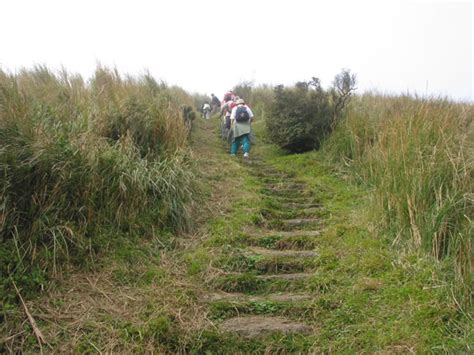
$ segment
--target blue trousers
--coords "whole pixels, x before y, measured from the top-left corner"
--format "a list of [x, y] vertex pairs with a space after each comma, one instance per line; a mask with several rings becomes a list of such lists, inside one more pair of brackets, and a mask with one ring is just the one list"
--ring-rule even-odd
[[250, 141], [249, 134], [244, 134], [244, 135], [237, 137], [235, 137], [231, 146], [231, 154], [235, 154], [237, 153], [240, 146], [241, 144], [243, 147], [243, 152], [245, 153], [249, 153], [251, 145]]

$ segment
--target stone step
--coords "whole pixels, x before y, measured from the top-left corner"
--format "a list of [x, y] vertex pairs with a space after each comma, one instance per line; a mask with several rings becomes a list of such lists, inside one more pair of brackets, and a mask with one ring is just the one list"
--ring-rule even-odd
[[293, 177], [290, 175], [282, 172], [276, 171], [270, 171], [272, 172], [266, 171], [260, 171], [253, 174], [256, 176], [264, 179], [267, 178], [290, 179]]
[[309, 273], [292, 273], [290, 274], [285, 274], [265, 275], [260, 275], [256, 277], [257, 279], [265, 281], [274, 281], [279, 280], [286, 281], [303, 280], [311, 277], [313, 275]]
[[288, 233], [287, 236], [274, 234], [264, 235], [244, 236], [243, 238], [248, 245], [274, 249], [279, 250], [314, 250], [318, 243], [316, 237], [320, 235], [320, 231], [308, 231], [309, 233], [306, 231], [293, 231], [289, 232], [280, 232], [283, 233]]
[[293, 177], [289, 175], [283, 174], [272, 174], [274, 175], [263, 176], [259, 176], [260, 180], [264, 183], [268, 185], [272, 185], [287, 184], [292, 182]]
[[281, 203], [280, 206], [283, 209], [321, 209], [322, 207], [323, 206], [319, 203], [306, 203], [292, 202], [289, 202], [285, 203]]
[[307, 272], [316, 268], [316, 258], [317, 254], [313, 251], [309, 250], [293, 250], [289, 249], [285, 250], [270, 249], [265, 247], [261, 247], [255, 246], [234, 252], [219, 259], [218, 264], [223, 270], [233, 272], [253, 272], [262, 275], [269, 274]]
[[278, 258], [312, 258], [318, 255], [313, 251], [307, 251], [285, 250], [276, 250], [259, 247], [253, 247], [248, 249], [254, 254], [261, 255], [265, 257]]
[[222, 331], [240, 335], [247, 338], [255, 338], [267, 336], [276, 333], [291, 334], [295, 333], [300, 334], [311, 334], [312, 328], [303, 323], [294, 321], [283, 317], [261, 316], [245, 316], [243, 317], [237, 317], [231, 318], [221, 323], [219, 328]]
[[301, 217], [321, 215], [322, 209], [318, 207], [311, 208], [302, 209], [292, 208], [282, 208], [280, 209], [274, 208], [267, 210], [262, 210], [262, 215], [264, 215], [267, 219], [272, 218], [277, 218], [284, 219]]
[[269, 189], [265, 188], [260, 191], [264, 195], [268, 196], [277, 197], [282, 197], [290, 199], [297, 198], [309, 198], [312, 196], [312, 192], [307, 190], [301, 189]]
[[282, 204], [293, 204], [291, 203], [300, 204], [318, 204], [318, 202], [314, 196], [313, 195], [303, 196], [292, 196], [275, 194], [271, 196], [277, 203]]
[[255, 170], [254, 168], [255, 173], [260, 174], [271, 174], [278, 173], [283, 174], [283, 172], [275, 168], [261, 163], [258, 159], [252, 158], [255, 164], [254, 166]]
[[296, 237], [316, 237], [321, 235], [321, 231], [319, 230], [304, 230], [300, 231], [267, 231], [263, 233], [257, 233], [259, 232], [251, 233], [247, 233], [246, 236], [254, 238], [259, 238], [259, 237], [263, 238], [270, 237], [274, 236], [287, 238]]
[[301, 302], [313, 300], [315, 298], [313, 295], [302, 293], [276, 293], [258, 296], [254, 295], [248, 295], [241, 293], [226, 293], [220, 292], [207, 295], [203, 298], [208, 302], [216, 302], [225, 301], [235, 303], [265, 302], [267, 301], [284, 303]]
[[301, 290], [305, 290], [307, 287], [307, 280], [314, 274], [309, 272], [290, 273], [270, 274], [257, 275], [253, 273], [230, 272], [226, 272], [212, 279], [213, 288], [226, 292], [241, 292], [255, 294], [265, 294], [277, 292], [281, 292]]
[[310, 215], [322, 212], [320, 207], [310, 207], [308, 208], [299, 208], [301, 209], [295, 208], [290, 208], [287, 210], [294, 211], [294, 213], [297, 213], [303, 215]]
[[281, 220], [282, 223], [286, 225], [290, 225], [295, 226], [305, 225], [317, 223], [319, 223], [322, 221], [318, 218], [303, 218], [299, 219], [298, 218], [294, 219], [289, 219]]
[[259, 192], [263, 195], [278, 199], [293, 200], [309, 199], [312, 198], [312, 192], [311, 192], [307, 190], [275, 190], [263, 189]]
[[293, 219], [289, 219], [275, 220], [269, 222], [269, 228], [275, 230], [282, 230], [286, 231], [289, 230], [293, 230], [300, 227], [304, 228], [305, 227], [313, 225], [318, 225], [322, 223], [322, 220], [319, 218], [297, 218]]
[[302, 183], [293, 183], [283, 182], [281, 183], [276, 183], [268, 184], [267, 183], [266, 188], [277, 191], [282, 190], [286, 191], [297, 190], [303, 190], [307, 188], [307, 185]]

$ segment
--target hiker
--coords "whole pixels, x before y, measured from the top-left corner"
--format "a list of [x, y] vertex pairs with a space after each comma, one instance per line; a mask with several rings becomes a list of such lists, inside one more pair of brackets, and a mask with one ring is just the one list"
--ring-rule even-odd
[[206, 119], [208, 119], [210, 118], [211, 108], [211, 104], [210, 106], [209, 102], [205, 102], [202, 107], [201, 111], [202, 113], [202, 117]]
[[249, 156], [251, 144], [250, 140], [251, 128], [251, 123], [254, 116], [251, 110], [245, 103], [244, 99], [238, 99], [236, 102], [236, 106], [232, 109], [231, 116], [231, 124], [233, 136], [232, 140], [231, 151], [231, 156], [236, 156], [239, 148], [242, 144], [245, 159], [249, 159]]
[[229, 138], [229, 134], [231, 126], [231, 122], [230, 118], [232, 109], [236, 105], [234, 101], [232, 100], [233, 96], [234, 95], [227, 95], [227, 93], [224, 97], [224, 103], [221, 108], [222, 121], [221, 125], [222, 127], [221, 132], [223, 141], [224, 140], [228, 140]]
[[235, 101], [236, 98], [234, 92], [231, 90], [229, 90], [229, 91], [225, 93], [223, 102], [229, 102], [227, 101], [231, 100]]
[[211, 112], [214, 113], [218, 112], [221, 106], [221, 103], [219, 99], [212, 93], [211, 96], [211, 105], [212, 109]]

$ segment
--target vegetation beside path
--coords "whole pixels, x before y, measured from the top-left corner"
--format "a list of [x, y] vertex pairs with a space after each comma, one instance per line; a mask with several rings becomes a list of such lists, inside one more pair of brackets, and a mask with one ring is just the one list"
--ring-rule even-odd
[[[235, 87], [235, 91], [266, 117], [266, 133], [272, 142], [289, 151], [306, 151], [320, 145], [323, 155], [341, 170], [345, 170], [354, 182], [367, 186], [372, 194], [378, 233], [391, 237], [396, 248], [417, 250], [431, 255], [444, 263], [450, 264], [449, 278], [458, 301], [465, 307], [473, 304], [474, 286], [474, 207], [472, 193], [474, 186], [474, 107], [473, 103], [454, 102], [441, 98], [423, 98], [409, 95], [389, 96], [372, 93], [352, 96], [349, 89], [350, 104], [336, 115], [336, 120], [331, 122], [328, 107], [337, 105], [337, 95], [327, 95], [335, 90], [330, 87], [328, 92], [315, 85], [319, 81], [314, 77], [310, 82], [300, 82], [290, 87], [257, 87], [244, 83]], [[342, 82], [336, 78], [347, 78], [342, 83], [351, 81], [346, 71], [344, 76], [336, 76], [334, 86]], [[338, 87], [337, 92], [345, 92]]]
[[[215, 351], [240, 348], [244, 352], [336, 352], [347, 351], [426, 352], [467, 352], [472, 349], [474, 332], [469, 311], [460, 307], [452, 293], [452, 285], [446, 278], [449, 262], [444, 264], [418, 251], [400, 251], [392, 247], [390, 236], [379, 235], [373, 220], [374, 212], [371, 204], [370, 191], [353, 185], [348, 177], [325, 160], [321, 153], [314, 152], [298, 155], [285, 155], [273, 146], [260, 142], [253, 149], [254, 164], [243, 168], [239, 177], [244, 179], [238, 190], [242, 192], [233, 203], [229, 214], [210, 221], [210, 229], [200, 248], [190, 254], [192, 269], [200, 271], [197, 275], [212, 296], [209, 302], [209, 317], [216, 325], [223, 324], [234, 317], [259, 316], [283, 317], [312, 328], [306, 335], [274, 333], [262, 338], [243, 338], [236, 336], [218, 336], [219, 341], [211, 348]], [[303, 201], [290, 203], [314, 204], [317, 208], [307, 215], [293, 207], [282, 208], [282, 199], [271, 189], [279, 187], [302, 189]], [[277, 231], [282, 229], [282, 220], [309, 217], [319, 219], [319, 224], [295, 228], [300, 231], [291, 236]], [[305, 260], [269, 254], [262, 249], [278, 251], [293, 250], [314, 250], [315, 256]], [[288, 274], [308, 274], [306, 278], [286, 278], [276, 276]], [[262, 122], [256, 124], [257, 137], [262, 137]], [[305, 232], [320, 230], [320, 235], [309, 235]], [[233, 334], [239, 330], [234, 324]]]
[[[80, 326], [72, 332], [62, 323], [82, 324], [100, 317], [101, 313], [88, 302], [95, 292], [106, 296], [109, 285], [96, 285], [105, 275], [94, 275], [97, 270], [110, 273], [105, 279], [130, 280], [148, 282], [154, 278], [154, 266], [160, 258], [160, 250], [173, 248], [179, 234], [190, 230], [193, 206], [199, 197], [188, 141], [192, 113], [193, 98], [183, 90], [157, 81], [148, 74], [137, 77], [119, 75], [117, 71], [99, 66], [88, 83], [79, 75], [52, 72], [46, 67], [39, 66], [33, 69], [11, 73], [0, 71], [0, 351], [27, 351], [37, 345], [31, 329], [35, 323], [26, 320], [20, 297], [33, 302], [31, 310], [39, 325], [59, 319], [63, 320], [53, 335], [47, 337], [49, 346], [79, 347], [76, 336], [66, 340], [60, 335], [83, 334]], [[115, 297], [113, 303], [128, 312], [130, 307]], [[63, 303], [71, 312], [61, 312]], [[65, 296], [52, 306], [50, 301]], [[60, 292], [59, 296], [43, 297]], [[114, 270], [118, 264], [121, 271]]]
[[[149, 238], [123, 239], [102, 259], [99, 267], [63, 275], [38, 298], [26, 301], [48, 343], [44, 348], [59, 352], [98, 352], [130, 353], [157, 352], [180, 353], [366, 352], [471, 352], [474, 345], [474, 327], [469, 311], [458, 306], [445, 276], [451, 266], [416, 251], [402, 251], [392, 248], [390, 236], [380, 235], [374, 224], [369, 190], [362, 186], [354, 186], [347, 175], [316, 152], [288, 156], [263, 141], [263, 121], [255, 123], [258, 141], [252, 150], [253, 164], [243, 164], [240, 159], [230, 160], [225, 146], [218, 138], [217, 121], [199, 121], [192, 134], [193, 156], [199, 169], [196, 181], [205, 197], [195, 221], [198, 228], [184, 238], [160, 231]], [[16, 325], [15, 333], [2, 335], [4, 350], [38, 351], [38, 345], [20, 311], [7, 321]], [[236, 317], [250, 319], [242, 330], [235, 321]], [[287, 325], [279, 331], [269, 330], [276, 323]]]

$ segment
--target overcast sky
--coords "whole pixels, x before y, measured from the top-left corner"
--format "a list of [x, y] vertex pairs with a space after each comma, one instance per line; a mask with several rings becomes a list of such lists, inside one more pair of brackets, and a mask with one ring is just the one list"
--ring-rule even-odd
[[191, 91], [220, 95], [240, 81], [275, 84], [288, 84], [318, 76], [324, 85], [329, 85], [336, 74], [344, 67], [357, 74], [359, 91], [374, 89], [388, 93], [408, 92], [422, 94], [446, 95], [455, 99], [474, 100], [473, 85], [473, 1], [388, 1], [244, 0], [236, 1], [198, 0], [1, 0], [0, 5], [0, 69], [12, 71], [37, 64], [45, 64], [53, 69], [65, 68], [90, 78], [97, 63], [116, 67], [122, 72], [138, 74], [147, 69], [156, 77]]

